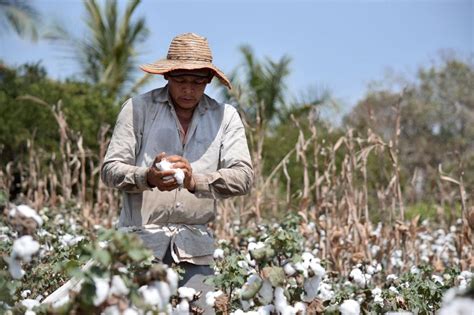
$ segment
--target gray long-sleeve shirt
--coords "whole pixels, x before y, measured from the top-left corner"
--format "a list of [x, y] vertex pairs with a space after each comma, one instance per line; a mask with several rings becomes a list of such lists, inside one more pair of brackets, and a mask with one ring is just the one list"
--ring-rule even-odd
[[[166, 86], [132, 98], [125, 102], [118, 117], [114, 132], [105, 157], [101, 175], [104, 182], [109, 186], [119, 188], [123, 193], [123, 205], [119, 220], [119, 227], [126, 228], [139, 234], [148, 246], [152, 248], [158, 258], [162, 258], [170, 243], [175, 260], [206, 264], [210, 262], [213, 250], [211, 233], [206, 229], [206, 224], [215, 219], [216, 207], [216, 199], [245, 194], [249, 191], [252, 182], [253, 172], [244, 127], [235, 108], [204, 95], [194, 112], [192, 120], [185, 137], [168, 94], [168, 90]], [[186, 158], [191, 164], [196, 185], [194, 194], [182, 189], [178, 191], [162, 192], [155, 188], [150, 188], [147, 183], [146, 172], [153, 162], [156, 155], [162, 152], [171, 155], [180, 155]]]

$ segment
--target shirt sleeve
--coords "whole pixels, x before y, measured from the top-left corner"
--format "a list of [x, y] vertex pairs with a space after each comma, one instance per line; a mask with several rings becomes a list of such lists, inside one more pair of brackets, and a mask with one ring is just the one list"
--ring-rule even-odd
[[139, 193], [145, 190], [151, 189], [147, 182], [147, 174], [148, 168], [135, 166], [136, 160], [136, 154], [140, 151], [141, 133], [139, 126], [143, 125], [143, 119], [138, 110], [134, 110], [133, 102], [130, 98], [123, 105], [118, 117], [111, 140], [106, 153], [101, 171], [101, 177], [103, 181], [107, 186], [117, 188], [130, 193]]
[[207, 198], [220, 199], [247, 194], [250, 190], [253, 180], [253, 170], [244, 128], [243, 124], [236, 110], [232, 108], [233, 110], [229, 121], [224, 131], [220, 149], [219, 166], [217, 171], [206, 174], [193, 174], [196, 185], [194, 194], [199, 198]]

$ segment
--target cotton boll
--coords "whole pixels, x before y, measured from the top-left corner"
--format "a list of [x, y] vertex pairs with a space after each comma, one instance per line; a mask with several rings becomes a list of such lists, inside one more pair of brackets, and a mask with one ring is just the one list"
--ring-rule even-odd
[[317, 297], [323, 301], [330, 300], [332, 299], [334, 295], [334, 291], [331, 290], [332, 288], [330, 284], [322, 282], [319, 286], [319, 292]]
[[249, 242], [249, 243], [247, 247], [247, 248], [249, 252], [251, 251], [265, 247], [265, 244], [262, 242], [254, 243], [256, 242]]
[[216, 248], [213, 255], [214, 259], [223, 259], [224, 257], [224, 253], [223, 249], [219, 248]]
[[93, 300], [93, 302], [95, 306], [99, 306], [101, 304], [107, 299], [109, 291], [109, 279], [95, 278], [92, 280], [94, 281], [95, 289], [95, 294]]
[[306, 312], [306, 304], [301, 302], [297, 302], [296, 304], [295, 302], [294, 309], [296, 312], [300, 312], [301, 314], [305, 314]]
[[372, 295], [380, 295], [382, 294], [382, 290], [378, 287], [375, 288], [371, 290]]
[[303, 263], [303, 265], [307, 268], [308, 268], [310, 263], [314, 258], [313, 254], [308, 252], [304, 252], [301, 257], [302, 257]]
[[437, 275], [432, 275], [432, 277], [431, 277], [434, 282], [436, 282], [441, 285], [444, 285], [443, 278]]
[[32, 254], [33, 255], [39, 250], [40, 246], [38, 242], [34, 240], [33, 240], [32, 236], [28, 235], [25, 235], [20, 238], [16, 240], [15, 241], [13, 245], [11, 257], [14, 258], [18, 258], [28, 263], [31, 259]]
[[410, 268], [410, 272], [413, 274], [418, 274], [420, 273], [420, 269], [416, 266], [413, 266]]
[[25, 290], [23, 291], [22, 291], [20, 295], [21, 295], [22, 298], [26, 299], [27, 296], [31, 294], [31, 290]]
[[462, 279], [461, 281], [460, 279], [459, 285], [459, 289], [464, 290], [466, 290], [468, 286], [468, 282], [464, 279]]
[[195, 289], [194, 288], [186, 287], [181, 287], [179, 288], [178, 289], [178, 294], [180, 298], [187, 299], [190, 301], [191, 301], [194, 299], [194, 295], [197, 293]]
[[185, 175], [182, 169], [175, 169], [174, 177], [176, 181], [179, 186], [182, 186], [184, 182]]
[[367, 274], [372, 275], [376, 272], [376, 270], [372, 265], [368, 265], [370, 266], [367, 266], [366, 270]]
[[316, 276], [320, 277], [321, 279], [325, 274], [325, 270], [320, 264], [313, 260], [310, 264], [309, 266]]
[[375, 270], [377, 273], [382, 271], [382, 265], [379, 263], [377, 263], [375, 269]]
[[248, 252], [245, 256], [247, 263], [247, 267], [250, 266], [255, 267], [256, 265], [256, 261], [253, 259], [252, 258]]
[[354, 300], [350, 299], [348, 300], [346, 300], [340, 305], [339, 310], [340, 311], [342, 315], [359, 315], [360, 313], [360, 306], [358, 302]]
[[370, 283], [370, 281], [372, 278], [373, 277], [369, 274], [364, 274], [365, 282], [366, 284]]
[[465, 270], [466, 271], [462, 271], [460, 274], [460, 276], [467, 280], [471, 279], [472, 277], [473, 279], [473, 273], [469, 271]]
[[11, 209], [10, 214], [10, 216], [14, 217], [18, 213], [24, 217], [28, 218], [32, 218], [38, 225], [38, 226], [42, 226], [43, 222], [43, 219], [39, 216], [35, 210], [30, 207], [26, 205], [20, 205], [15, 208]]
[[372, 290], [371, 291], [372, 294], [374, 298], [373, 297], [374, 303], [381, 305], [382, 307], [383, 305], [383, 299], [381, 295], [382, 294], [382, 290], [379, 288], [377, 287]]
[[394, 286], [390, 286], [389, 288], [389, 292], [390, 291], [398, 295], [399, 293], [399, 292]]
[[122, 315], [139, 315], [139, 313], [137, 312], [138, 311], [132, 308], [127, 308], [123, 313]]
[[35, 307], [40, 305], [40, 302], [34, 299], [25, 299], [21, 301], [21, 304], [24, 306], [29, 310], [31, 310]]
[[171, 293], [171, 294], [175, 294], [176, 291], [178, 287], [178, 280], [179, 282], [178, 274], [171, 268], [167, 268], [166, 273], [167, 271], [166, 279], [169, 285], [169, 286]]
[[381, 295], [378, 295], [374, 296], [374, 302], [375, 304], [379, 304], [381, 306], [385, 305], [384, 304], [384, 300]]
[[25, 274], [25, 272], [21, 267], [20, 261], [14, 258], [8, 257], [4, 259], [7, 261], [9, 268], [8, 267], [9, 272], [14, 279], [21, 279]]
[[370, 249], [372, 256], [376, 256], [377, 254], [380, 250], [380, 246], [376, 245], [372, 245], [370, 248]]
[[284, 270], [286, 275], [288, 276], [292, 276], [297, 272], [295, 268], [290, 264], [292, 263], [288, 263], [286, 264], [285, 264], [283, 268]]
[[112, 295], [118, 295], [116, 296], [126, 295], [129, 293], [129, 289], [125, 284], [121, 277], [117, 275], [113, 275], [111, 286], [109, 294]]
[[174, 177], [178, 185], [183, 185], [184, 180], [185, 176], [183, 170], [181, 169], [173, 169], [172, 166], [174, 165], [165, 159], [162, 159], [162, 160], [154, 165], [161, 171], [174, 170]]
[[171, 295], [170, 287], [168, 283], [163, 281], [156, 281], [153, 283], [153, 287], [157, 289], [160, 296], [160, 303], [157, 304], [159, 308], [159, 309], [163, 309], [168, 302], [172, 294]]
[[261, 306], [259, 307], [257, 311], [258, 315], [270, 315], [274, 313], [275, 307], [271, 304], [267, 304], [269, 305]]
[[171, 163], [167, 160], [166, 159], [162, 159], [161, 161], [155, 164], [158, 170], [162, 171], [171, 170], [172, 168], [172, 163]]
[[145, 303], [149, 305], [160, 305], [164, 304], [159, 293], [158, 289], [152, 286], [145, 285], [145, 286], [140, 287], [138, 291], [140, 292], [142, 296]]
[[307, 278], [308, 276], [308, 266], [306, 266], [301, 262], [296, 262], [294, 266], [296, 270], [302, 272], [304, 278]]
[[313, 277], [305, 279], [304, 282], [304, 289], [305, 293], [302, 298], [303, 301], [307, 302], [311, 302], [317, 295], [319, 287], [319, 285], [321, 281], [321, 277], [317, 276], [313, 276]]
[[173, 311], [172, 315], [186, 315], [190, 314], [189, 311], [189, 303], [187, 299], [183, 299], [176, 307]]
[[353, 282], [357, 284], [359, 287], [364, 288], [366, 283], [366, 280], [364, 275], [360, 269], [356, 268], [350, 272], [350, 277], [351, 277]]
[[275, 290], [275, 310], [281, 314], [282, 315], [287, 315], [294, 314], [296, 313], [293, 308], [294, 307], [289, 306], [288, 303], [286, 296], [284, 294], [284, 289], [281, 287], [277, 287]]
[[59, 240], [61, 244], [65, 247], [68, 247], [73, 246], [85, 238], [82, 236], [74, 236], [70, 234], [66, 233], [66, 234], [59, 237]]
[[215, 305], [215, 299], [224, 293], [220, 290], [218, 291], [211, 291], [206, 293], [206, 304], [212, 307]]

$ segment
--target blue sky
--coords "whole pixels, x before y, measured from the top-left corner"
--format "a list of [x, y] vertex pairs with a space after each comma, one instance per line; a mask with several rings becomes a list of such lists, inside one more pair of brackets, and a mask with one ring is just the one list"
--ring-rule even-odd
[[[243, 44], [249, 44], [259, 58], [268, 57], [276, 60], [287, 54], [292, 58], [291, 69], [288, 85], [290, 97], [298, 97], [312, 89], [328, 88], [344, 108], [350, 108], [364, 95], [370, 82], [383, 79], [387, 73], [413, 78], [419, 66], [428, 66], [440, 59], [440, 52], [450, 51], [463, 58], [473, 55], [474, 49], [473, 21], [474, 13], [474, 1], [447, 0], [417, 1], [349, 1], [345, 0], [327, 1], [228, 1], [158, 1], [146, 0], [139, 6], [138, 15], [146, 17], [151, 34], [140, 50], [144, 54], [138, 59], [142, 62], [148, 62], [165, 56], [170, 41], [175, 35], [186, 32], [194, 32], [208, 37], [214, 56], [214, 63], [227, 74], [242, 62], [238, 47]], [[40, 42], [35, 44], [16, 38], [13, 34], [0, 36], [0, 59], [11, 65], [40, 60], [53, 78], [79, 77], [79, 69], [69, 53], [56, 45]], [[33, 2], [50, 21], [59, 20], [72, 32], [78, 35], [84, 30], [82, 2], [73, 0], [37, 0]], [[156, 80], [151, 85], [159, 85], [162, 81]], [[210, 89], [211, 95], [216, 91]]]

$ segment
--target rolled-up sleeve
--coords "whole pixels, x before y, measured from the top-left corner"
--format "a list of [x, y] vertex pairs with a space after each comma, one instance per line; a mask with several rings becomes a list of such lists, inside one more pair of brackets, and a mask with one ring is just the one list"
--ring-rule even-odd
[[247, 194], [250, 190], [253, 180], [253, 170], [244, 127], [237, 111], [234, 108], [224, 132], [220, 148], [219, 166], [217, 171], [206, 174], [193, 174], [196, 185], [195, 190], [195, 196], [202, 198], [209, 198], [220, 199]]
[[151, 189], [147, 182], [146, 175], [149, 168], [135, 166], [137, 152], [139, 151], [140, 139], [136, 139], [141, 136], [139, 125], [143, 124], [143, 118], [138, 110], [134, 110], [132, 98], [124, 103], [117, 119], [112, 138], [108, 147], [107, 151], [101, 171], [101, 177], [103, 181], [107, 186], [117, 188], [130, 193], [137, 193]]

